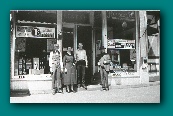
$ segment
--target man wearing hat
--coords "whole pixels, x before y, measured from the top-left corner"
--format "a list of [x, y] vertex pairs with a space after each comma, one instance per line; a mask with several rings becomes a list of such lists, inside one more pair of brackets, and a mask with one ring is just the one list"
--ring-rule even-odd
[[81, 87], [85, 88], [86, 90], [87, 88], [85, 84], [85, 67], [88, 67], [88, 63], [87, 59], [86, 50], [83, 49], [83, 44], [81, 43], [79, 43], [78, 46], [79, 47], [76, 52], [75, 57], [77, 68], [77, 80], [78, 88]]
[[58, 44], [54, 44], [54, 50], [51, 52], [50, 53], [49, 63], [50, 69], [52, 80], [52, 90], [53, 90], [52, 92], [53, 96], [56, 92], [60, 92], [60, 88], [62, 88], [61, 77], [61, 72], [60, 57], [59, 46]]
[[104, 90], [108, 91], [109, 90], [108, 83], [108, 75], [110, 68], [110, 63], [111, 59], [110, 61], [110, 55], [106, 53], [105, 52], [106, 47], [105, 49], [103, 45], [100, 49], [101, 51], [101, 57], [98, 63], [99, 68], [101, 77], [101, 80], [102, 90]]

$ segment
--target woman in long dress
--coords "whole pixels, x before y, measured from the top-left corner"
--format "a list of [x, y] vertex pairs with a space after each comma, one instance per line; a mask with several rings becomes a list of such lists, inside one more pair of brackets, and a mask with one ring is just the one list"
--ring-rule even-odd
[[72, 53], [71, 52], [71, 47], [68, 47], [67, 52], [64, 56], [63, 59], [63, 65], [65, 70], [64, 79], [64, 85], [66, 86], [66, 90], [68, 93], [71, 92], [75, 92], [74, 89], [74, 84], [75, 84], [77, 83], [76, 78], [76, 67], [74, 63], [74, 57]]

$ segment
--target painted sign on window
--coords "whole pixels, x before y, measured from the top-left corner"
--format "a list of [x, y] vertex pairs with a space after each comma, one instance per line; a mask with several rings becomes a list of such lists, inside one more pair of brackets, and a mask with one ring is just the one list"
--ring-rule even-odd
[[16, 37], [25, 37], [40, 38], [55, 38], [55, 28], [41, 27], [26, 26], [16, 26]]

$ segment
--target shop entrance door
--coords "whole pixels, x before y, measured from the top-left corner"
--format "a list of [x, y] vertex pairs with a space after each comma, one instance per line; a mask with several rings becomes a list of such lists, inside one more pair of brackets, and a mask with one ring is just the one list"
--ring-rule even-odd
[[74, 28], [64, 27], [63, 28], [63, 36], [62, 47], [63, 51], [62, 49], [63, 53], [62, 51], [62, 59], [64, 55], [67, 51], [67, 48], [70, 47], [72, 48], [74, 54]]
[[77, 29], [77, 46], [79, 42], [80, 43], [83, 43], [83, 49], [87, 50], [86, 51], [88, 62], [88, 68], [86, 68], [86, 84], [90, 84], [91, 82], [91, 78], [93, 73], [92, 72], [92, 67], [93, 69], [92, 62], [92, 50], [93, 52], [92, 47], [92, 27], [90, 26], [81, 26], [81, 25], [79, 26], [78, 24]]

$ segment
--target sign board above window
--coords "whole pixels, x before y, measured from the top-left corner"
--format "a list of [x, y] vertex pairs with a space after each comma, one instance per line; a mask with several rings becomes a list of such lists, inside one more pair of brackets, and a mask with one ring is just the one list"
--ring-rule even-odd
[[89, 12], [83, 11], [63, 11], [62, 14], [62, 18], [63, 22], [70, 23], [86, 24], [87, 24], [91, 23], [89, 22], [90, 18], [89, 16]]
[[106, 13], [108, 20], [109, 18], [116, 19], [126, 21], [135, 21], [135, 12], [133, 11], [107, 11]]
[[17, 24], [16, 29], [16, 37], [25, 37], [40, 38], [55, 38], [55, 28], [41, 27], [26, 26], [18, 26]]
[[131, 40], [119, 39], [108, 39], [108, 47], [106, 48], [111, 49], [135, 49], [135, 40]]

